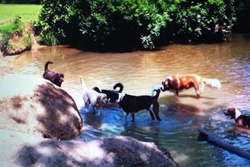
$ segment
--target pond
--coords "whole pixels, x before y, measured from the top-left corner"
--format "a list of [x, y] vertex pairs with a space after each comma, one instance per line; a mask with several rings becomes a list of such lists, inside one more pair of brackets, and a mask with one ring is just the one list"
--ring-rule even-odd
[[[202, 141], [198, 140], [199, 133], [197, 129], [201, 127], [207, 130], [218, 137], [223, 141], [247, 151], [250, 151], [250, 131], [242, 128], [237, 128], [234, 121], [224, 116], [223, 112], [229, 107], [233, 106], [250, 115], [250, 89], [249, 85], [250, 81], [250, 36], [242, 34], [233, 34], [229, 37], [230, 42], [215, 44], [183, 45], [175, 44], [163, 47], [156, 51], [137, 51], [129, 53], [96, 53], [83, 51], [67, 46], [45, 47], [31, 50], [20, 55], [8, 58], [12, 63], [14, 71], [24, 74], [42, 76], [45, 62], [49, 60], [55, 62], [48, 67], [54, 71], [63, 72], [65, 76], [65, 80], [61, 86], [75, 99], [84, 121], [93, 128], [84, 132], [77, 140], [87, 140], [87, 138], [100, 138], [118, 135], [129, 136], [133, 137], [141, 141], [152, 142], [169, 151], [175, 160], [182, 166], [202, 167], [215, 166], [250, 166], [250, 160], [243, 158], [210, 144], [206, 141]], [[166, 76], [172, 74], [196, 74], [206, 78], [216, 78], [220, 80], [222, 84], [222, 89], [215, 89], [205, 88], [201, 98], [197, 99], [193, 88], [182, 92], [177, 97], [172, 93], [167, 91], [161, 93], [159, 98], [161, 122], [151, 120], [149, 113], [146, 111], [141, 111], [135, 114], [135, 122], [131, 122], [131, 115], [125, 122], [123, 110], [114, 105], [108, 107], [102, 108], [99, 115], [95, 114], [90, 110], [83, 108], [82, 94], [82, 90], [79, 77], [82, 76], [88, 87], [91, 88], [97, 86], [103, 89], [111, 89], [115, 83], [120, 82], [124, 84], [124, 93], [135, 95], [150, 95], [150, 90], [152, 86], [161, 86], [161, 82]]]

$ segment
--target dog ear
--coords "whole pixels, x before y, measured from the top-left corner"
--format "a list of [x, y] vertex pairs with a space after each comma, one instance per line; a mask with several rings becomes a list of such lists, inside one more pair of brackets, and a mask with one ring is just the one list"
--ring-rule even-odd
[[62, 73], [58, 73], [61, 78], [64, 78], [64, 74]]
[[100, 103], [101, 101], [101, 96], [98, 95], [97, 98], [97, 102]]
[[178, 77], [174, 76], [172, 76], [170, 80], [171, 86], [175, 88], [179, 88], [181, 86], [180, 83], [181, 85], [180, 80]]
[[95, 87], [92, 89], [99, 93], [101, 93], [101, 92], [100, 88], [96, 87]]
[[[97, 100], [99, 103], [102, 103], [104, 99], [104, 97], [100, 95], [98, 95]], [[106, 98], [107, 98], [107, 97], [106, 96]]]

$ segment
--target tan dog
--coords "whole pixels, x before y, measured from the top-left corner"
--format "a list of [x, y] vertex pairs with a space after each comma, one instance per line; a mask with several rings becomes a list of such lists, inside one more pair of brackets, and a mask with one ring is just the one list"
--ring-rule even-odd
[[89, 107], [87, 106], [91, 105], [94, 112], [95, 112], [95, 108], [93, 107], [97, 107], [102, 106], [102, 105], [107, 103], [108, 101], [107, 95], [103, 93], [99, 93], [92, 89], [88, 89], [83, 79], [81, 78], [83, 77], [80, 77], [81, 85], [82, 83], [83, 93], [82, 97], [84, 102], [84, 107]]
[[219, 89], [221, 88], [221, 84], [219, 80], [217, 79], [209, 79], [203, 78], [197, 75], [193, 74], [191, 75], [177, 76], [173, 75], [166, 77], [162, 83], [162, 87], [161, 89], [163, 92], [167, 90], [173, 92], [178, 96], [180, 91], [181, 91], [184, 89], [188, 89], [192, 87], [195, 89], [196, 94], [199, 99], [206, 85], [207, 86], [211, 88], [215, 88]]

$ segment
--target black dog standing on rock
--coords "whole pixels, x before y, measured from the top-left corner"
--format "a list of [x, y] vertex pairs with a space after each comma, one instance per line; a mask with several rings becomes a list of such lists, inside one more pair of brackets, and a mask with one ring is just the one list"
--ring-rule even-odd
[[56, 73], [48, 69], [48, 65], [50, 64], [54, 64], [52, 63], [54, 62], [48, 61], [45, 63], [44, 70], [43, 78], [48, 80], [55, 84], [56, 85], [60, 87], [61, 87], [61, 85], [64, 80], [64, 74], [62, 73]]
[[[133, 114], [132, 115], [132, 121], [134, 121], [134, 114], [139, 111], [142, 110], [147, 109], [150, 113], [150, 115], [153, 121], [155, 118], [159, 121], [161, 121], [160, 117], [159, 116], [159, 105], [158, 100], [160, 92], [161, 91], [160, 88], [153, 88], [151, 94], [151, 96], [147, 95], [138, 96], [130, 95], [122, 93], [119, 93], [119, 97], [116, 101], [126, 113], [127, 114], [125, 118], [125, 120], [126, 120], [129, 113]], [[152, 95], [154, 94], [155, 91], [156, 93], [156, 95]]]

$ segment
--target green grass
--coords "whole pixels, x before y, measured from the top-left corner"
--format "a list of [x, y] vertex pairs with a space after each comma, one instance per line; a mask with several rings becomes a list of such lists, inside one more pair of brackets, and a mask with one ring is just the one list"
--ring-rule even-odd
[[15, 16], [20, 16], [23, 23], [24, 22], [32, 22], [38, 19], [38, 15], [41, 8], [41, 5], [33, 5], [27, 4], [23, 5], [15, 4], [0, 4], [0, 26], [4, 24], [8, 23], [12, 21], [17, 17]]

